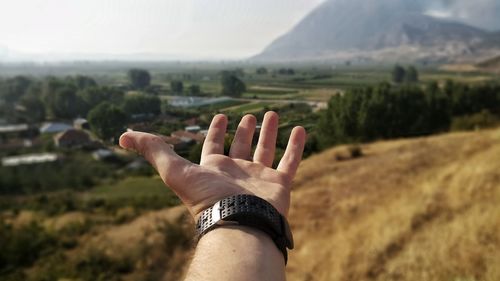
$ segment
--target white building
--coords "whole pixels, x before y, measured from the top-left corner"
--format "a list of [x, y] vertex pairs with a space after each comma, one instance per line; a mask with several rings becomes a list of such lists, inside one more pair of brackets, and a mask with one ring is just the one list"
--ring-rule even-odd
[[73, 129], [73, 126], [63, 123], [55, 123], [49, 122], [51, 123], [46, 123], [40, 128], [40, 132], [43, 133], [58, 133], [66, 131], [70, 129]]
[[6, 157], [2, 158], [2, 166], [9, 167], [24, 165], [38, 164], [43, 163], [48, 163], [57, 161], [60, 157], [56, 154], [52, 153], [42, 153], [40, 154], [30, 154], [14, 156]]

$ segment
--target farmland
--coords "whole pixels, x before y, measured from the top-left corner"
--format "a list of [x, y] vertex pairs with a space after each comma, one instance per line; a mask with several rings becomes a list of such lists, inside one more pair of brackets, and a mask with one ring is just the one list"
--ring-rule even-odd
[[[197, 162], [206, 129], [215, 113], [224, 113], [230, 118], [227, 140], [231, 140], [240, 118], [246, 114], [254, 114], [260, 122], [266, 109], [280, 113], [276, 160], [283, 155], [289, 133], [294, 126], [304, 126], [309, 134], [305, 155], [294, 189], [291, 213], [292, 226], [300, 245], [292, 255], [289, 274], [291, 280], [396, 280], [398, 276], [408, 276], [408, 280], [496, 280], [498, 276], [496, 242], [490, 235], [499, 229], [493, 217], [499, 212], [491, 202], [498, 196], [498, 179], [496, 163], [499, 118], [494, 103], [497, 97], [483, 97], [482, 89], [495, 93], [499, 78], [490, 72], [444, 70], [437, 66], [419, 66], [418, 81], [393, 82], [393, 66], [349, 66], [267, 65], [265, 73], [256, 73], [263, 66], [239, 64], [105, 63], [90, 65], [70, 64], [52, 68], [9, 66], [0, 68], [0, 83], [27, 83], [26, 91], [5, 96], [0, 117], [7, 131], [0, 140], [2, 158], [45, 153], [57, 158], [56, 162], [0, 167], [0, 247], [5, 250], [0, 258], [7, 265], [0, 268], [0, 280], [57, 280], [62, 277], [77, 280], [156, 280], [163, 278], [180, 279], [190, 256], [191, 222], [176, 196], [167, 188], [149, 165], [133, 152], [121, 150], [116, 143], [117, 136], [126, 129], [155, 133], [171, 144], [178, 154]], [[73, 122], [82, 119], [74, 111], [80, 110], [88, 116], [104, 101], [110, 112], [121, 112], [127, 122], [107, 135], [93, 126], [75, 129]], [[60, 123], [87, 135], [80, 146], [61, 146], [61, 132], [32, 132], [45, 128], [46, 123]], [[20, 106], [34, 92], [45, 112], [36, 119], [29, 119]], [[232, 75], [246, 86], [240, 95], [223, 96], [222, 75]], [[87, 107], [67, 109], [46, 97], [70, 95], [87, 103]], [[142, 88], [135, 87], [127, 73], [132, 68], [147, 71], [151, 77], [150, 85]], [[447, 115], [443, 126], [429, 129], [439, 117], [419, 110], [435, 110], [435, 99], [444, 102]], [[377, 119], [386, 113], [408, 123], [402, 124]], [[463, 245], [458, 249], [472, 253], [469, 257], [452, 255], [454, 245]], [[439, 258], [453, 261], [445, 268], [432, 267]], [[385, 107], [383, 97], [407, 110], [392, 111], [394, 107]], [[359, 110], [349, 97], [357, 94], [364, 106]], [[320, 225], [305, 214], [315, 215], [332, 224]], [[460, 197], [460, 182], [465, 182], [466, 197]], [[369, 130], [376, 121], [385, 122], [378, 130]], [[418, 110], [400, 96], [417, 101]], [[448, 243], [438, 245], [433, 235], [444, 241], [451, 237]], [[381, 141], [394, 136], [412, 139]], [[425, 278], [412, 264], [429, 273]], [[321, 254], [324, 263], [310, 257]], [[481, 265], [476, 268], [467, 267], [471, 261]], [[467, 160], [478, 169], [467, 169]], [[358, 93], [380, 97], [372, 100]], [[374, 233], [369, 239], [363, 235], [367, 231]], [[471, 182], [473, 177], [480, 180], [481, 185]], [[324, 212], [317, 208], [318, 204], [326, 206]], [[336, 256], [353, 263], [344, 264]], [[486, 258], [485, 251], [491, 251], [490, 259]], [[422, 248], [433, 249], [427, 255]], [[355, 241], [362, 241], [366, 251]], [[350, 118], [358, 115], [371, 118]], [[352, 151], [360, 153], [355, 159]], [[310, 235], [316, 242], [306, 240]], [[21, 128], [21, 132], [7, 130]]]

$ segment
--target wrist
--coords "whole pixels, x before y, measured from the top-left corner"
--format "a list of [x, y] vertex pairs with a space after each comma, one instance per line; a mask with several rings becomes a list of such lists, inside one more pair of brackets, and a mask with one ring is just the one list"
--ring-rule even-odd
[[[285, 280], [285, 265], [282, 253], [277, 248], [271, 238], [265, 233], [259, 230], [249, 227], [237, 225], [225, 225], [213, 230], [201, 237], [197, 246], [196, 251], [188, 276], [197, 276], [192, 280]], [[238, 268], [238, 270], [227, 270], [232, 268]]]
[[222, 226], [231, 225], [237, 225], [250, 227], [266, 234], [271, 239], [282, 254], [286, 264], [288, 258], [287, 249], [293, 249], [293, 238], [286, 218], [278, 212], [274, 206], [265, 200], [256, 196], [245, 194], [241, 194], [228, 197], [217, 202], [212, 206], [203, 211], [196, 224], [196, 227], [199, 237], [201, 237]]
[[244, 259], [247, 258], [251, 263], [257, 256], [261, 257], [263, 255], [268, 259], [274, 263], [285, 265], [282, 253], [275, 245], [274, 242], [268, 234], [260, 230], [251, 227], [239, 225], [224, 225], [207, 233], [207, 234], [200, 238], [198, 245], [202, 247], [207, 244], [213, 246], [217, 245], [224, 248], [232, 249], [234, 253]]

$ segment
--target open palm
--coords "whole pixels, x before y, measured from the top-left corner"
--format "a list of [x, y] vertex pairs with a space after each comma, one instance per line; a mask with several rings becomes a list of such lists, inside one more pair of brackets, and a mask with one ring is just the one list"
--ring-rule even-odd
[[156, 169], [165, 183], [175, 192], [184, 203], [195, 218], [205, 209], [222, 199], [231, 195], [244, 194], [251, 194], [262, 198], [269, 202], [283, 215], [287, 215], [290, 202], [290, 189], [291, 183], [301, 159], [306, 136], [305, 131], [302, 127], [296, 127], [292, 131], [286, 151], [277, 169], [272, 168], [274, 157], [278, 126], [278, 115], [273, 112], [267, 112], [264, 118], [259, 139], [253, 158], [251, 157], [252, 141], [256, 126], [256, 118], [250, 114], [243, 117], [239, 125], [230, 150], [229, 156], [224, 156], [224, 142], [227, 126], [227, 118], [223, 115], [216, 115], [213, 119], [203, 146], [200, 165], [192, 163], [179, 156], [160, 138], [151, 134], [132, 132], [124, 133], [120, 139], [120, 145], [127, 149], [132, 149], [143, 155]]

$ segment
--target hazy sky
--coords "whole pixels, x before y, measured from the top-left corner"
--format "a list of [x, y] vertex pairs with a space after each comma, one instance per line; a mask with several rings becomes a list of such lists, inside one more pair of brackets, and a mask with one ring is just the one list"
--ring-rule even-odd
[[[287, 31], [318, 5], [327, 0], [0, 0], [0, 60], [30, 59], [41, 60], [66, 59], [103, 59], [124, 58], [116, 55], [134, 54], [135, 58], [192, 59], [242, 59], [258, 53], [273, 40]], [[500, 0], [392, 0], [396, 1], [415, 1], [430, 15], [449, 18], [491, 30], [500, 30]], [[140, 54], [161, 54], [161, 57], [148, 57]]]
[[10, 53], [39, 53], [70, 54], [74, 53], [87, 54], [128, 54], [135, 53], [174, 54], [194, 58], [243, 58], [257, 53], [274, 39], [288, 30], [323, 0], [0, 0], [0, 55], [8, 49]]

